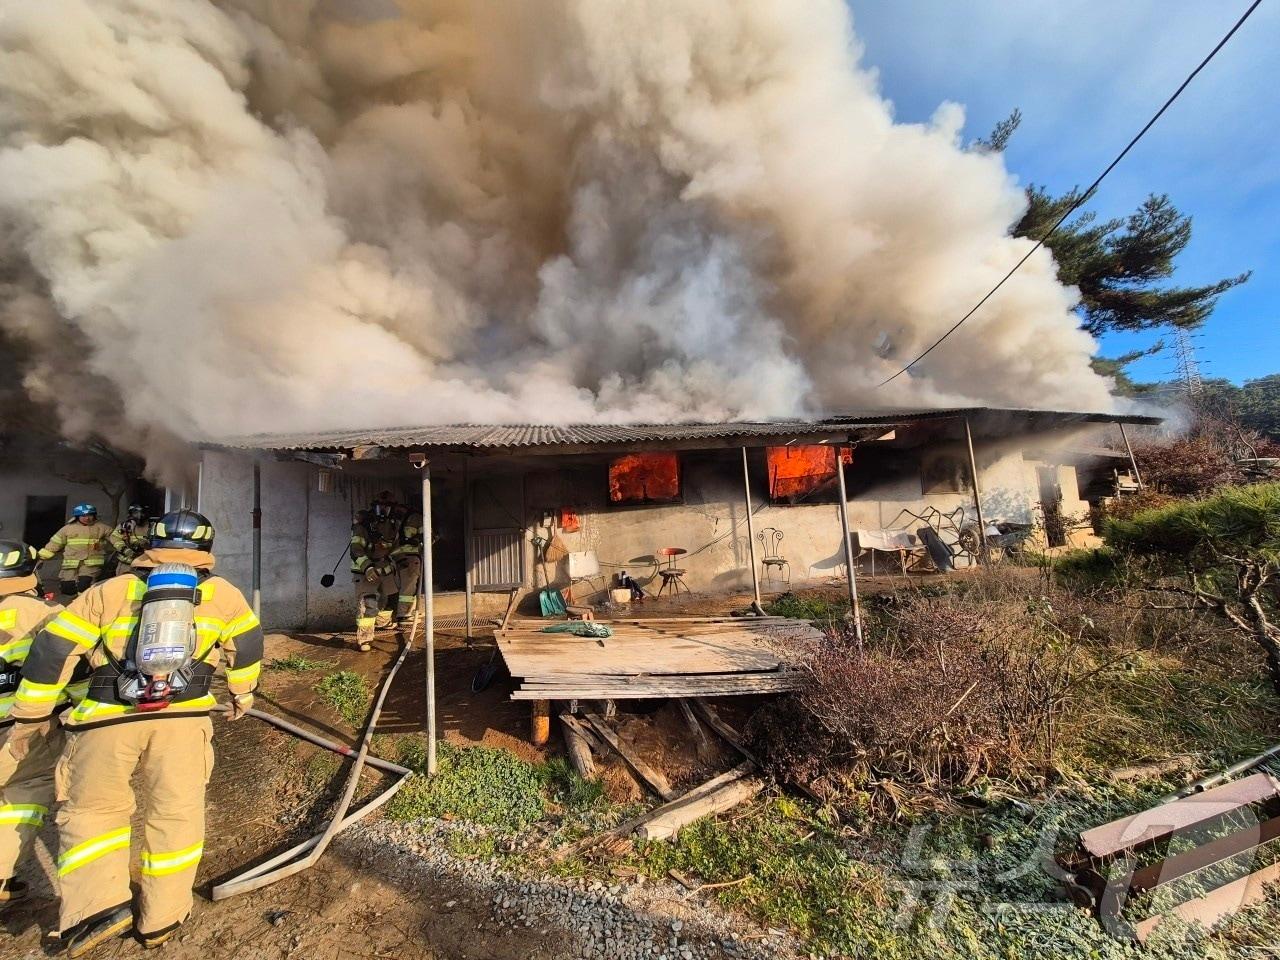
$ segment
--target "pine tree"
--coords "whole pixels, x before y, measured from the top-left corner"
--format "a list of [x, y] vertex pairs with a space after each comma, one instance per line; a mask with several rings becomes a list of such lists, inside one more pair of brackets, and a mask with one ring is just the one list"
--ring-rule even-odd
[[[1201, 286], [1179, 287], [1160, 284], [1174, 274], [1176, 259], [1192, 239], [1192, 219], [1180, 213], [1167, 195], [1151, 194], [1130, 217], [1098, 221], [1094, 212], [1084, 211], [1071, 218], [1044, 242], [1056, 259], [1059, 281], [1079, 288], [1081, 327], [1096, 336], [1108, 331], [1180, 327], [1188, 330], [1199, 326], [1209, 317], [1222, 294], [1248, 280], [1249, 272]], [[1076, 188], [1058, 197], [1033, 184], [1026, 189], [1028, 209], [1012, 229], [1013, 235], [1039, 241], [1058, 219], [1080, 201], [1083, 194]], [[1021, 111], [1015, 110], [997, 125], [988, 137], [974, 141], [970, 148], [980, 152], [1002, 152], [1021, 122]]]

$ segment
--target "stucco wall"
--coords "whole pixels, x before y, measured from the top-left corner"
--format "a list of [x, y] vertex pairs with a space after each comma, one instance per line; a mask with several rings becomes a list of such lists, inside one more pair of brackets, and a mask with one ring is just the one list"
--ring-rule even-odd
[[[603, 571], [579, 596], [602, 589], [622, 568], [657, 587], [651, 555], [661, 546], [679, 546], [691, 551], [680, 563], [687, 571], [686, 582], [694, 591], [725, 591], [749, 586], [750, 576], [740, 451], [682, 453], [683, 503], [661, 506], [617, 507], [607, 504], [607, 479], [604, 465], [576, 466], [568, 460], [549, 461], [549, 469], [485, 481], [489, 493], [476, 499], [476, 525], [511, 525], [523, 514], [526, 541], [548, 532], [542, 516], [565, 506], [576, 508], [582, 527], [576, 534], [556, 530], [571, 551], [595, 550]], [[333, 471], [329, 492], [320, 492], [319, 468], [305, 463], [262, 460], [263, 516], [263, 618], [268, 627], [326, 629], [349, 625], [354, 613], [346, 561], [339, 563], [335, 585], [326, 591], [318, 581], [333, 568], [348, 539], [353, 502], [366, 503], [374, 487]], [[788, 560], [792, 585], [844, 576], [839, 509], [835, 503], [784, 505], [767, 503], [762, 455], [752, 452], [753, 518], [757, 533], [773, 526], [784, 533], [779, 552]], [[915, 527], [914, 521], [898, 516], [905, 507], [917, 513], [929, 505], [947, 513], [962, 506], [969, 521], [973, 520], [972, 494], [966, 491], [923, 495], [917, 450], [898, 451], [894, 469], [883, 469], [859, 448], [850, 476], [849, 520], [854, 528]], [[207, 452], [201, 479], [201, 507], [217, 526], [219, 570], [249, 594], [251, 569], [252, 458], [243, 455]], [[1026, 460], [1017, 445], [1001, 441], [976, 448], [987, 522], [1037, 523], [1038, 461]], [[1057, 467], [1067, 511], [1088, 509], [1078, 498], [1074, 467]], [[545, 584], [543, 569], [526, 549], [526, 584], [532, 590]], [[551, 583], [568, 583], [566, 561], [547, 570]], [[964, 446], [933, 444], [929, 451], [965, 457]], [[442, 603], [437, 610], [452, 613], [456, 604]]]
[[[570, 551], [595, 550], [605, 576], [624, 569], [642, 582], [652, 578], [653, 590], [659, 586], [651, 556], [658, 547], [677, 546], [690, 551], [678, 564], [687, 571], [685, 582], [695, 591], [729, 590], [750, 586], [749, 553], [740, 453], [722, 455], [690, 454], [683, 458], [683, 503], [665, 506], [619, 507], [608, 505], [601, 469], [539, 471], [526, 478], [531, 537], [538, 518], [545, 510], [561, 506], [577, 507], [583, 528], [577, 533], [559, 533]], [[778, 551], [788, 562], [792, 585], [844, 576], [839, 508], [836, 503], [786, 505], [767, 503], [763, 465], [752, 460], [753, 518], [757, 535], [771, 526], [784, 534]], [[917, 513], [930, 506], [947, 513], [961, 506], [969, 523], [975, 518], [969, 491], [923, 495], [918, 462], [910, 451], [902, 456], [903, 466], [891, 476], [851, 483], [849, 510], [851, 528], [915, 527], [920, 524], [900, 514], [905, 508]], [[1035, 523], [1037, 491], [1036, 463], [1024, 461], [1020, 452], [999, 446], [977, 449], [985, 520]], [[567, 583], [567, 562], [561, 561], [549, 576], [555, 584]], [[541, 567], [534, 572], [535, 586], [542, 583]], [[962, 455], [963, 448], [934, 447]]]

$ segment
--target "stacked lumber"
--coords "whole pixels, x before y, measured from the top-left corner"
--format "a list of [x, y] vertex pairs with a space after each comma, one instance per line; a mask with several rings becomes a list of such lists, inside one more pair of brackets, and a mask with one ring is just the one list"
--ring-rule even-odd
[[704, 618], [635, 619], [606, 621], [614, 635], [605, 639], [541, 632], [547, 621], [517, 621], [497, 633], [498, 648], [512, 675], [521, 682], [511, 698], [518, 700], [689, 698], [786, 692], [801, 687], [805, 675], [785, 662], [786, 650], [801, 642], [819, 639], [820, 633], [806, 622], [778, 617], [746, 618]]

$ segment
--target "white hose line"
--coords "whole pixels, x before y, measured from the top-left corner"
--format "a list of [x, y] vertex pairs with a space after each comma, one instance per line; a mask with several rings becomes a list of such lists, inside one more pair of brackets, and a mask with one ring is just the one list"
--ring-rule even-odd
[[[392, 681], [412, 648], [421, 617], [420, 608], [415, 614], [409, 637], [402, 647], [400, 654], [385, 678], [373, 707], [341, 799], [331, 819], [322, 833], [212, 888], [211, 897], [216, 901], [261, 888], [309, 868], [320, 858], [335, 835], [341, 830], [372, 812], [388, 800], [408, 780], [408, 774], [404, 775], [383, 794], [348, 817], [348, 811], [367, 757], [369, 745]], [[302, 859], [286, 862], [305, 853]]]

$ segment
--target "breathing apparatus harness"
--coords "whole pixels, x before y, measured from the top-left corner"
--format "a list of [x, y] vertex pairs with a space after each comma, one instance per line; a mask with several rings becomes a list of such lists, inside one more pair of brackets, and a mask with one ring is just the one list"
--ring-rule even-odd
[[205, 658], [196, 656], [197, 638], [194, 609], [200, 603], [199, 576], [194, 566], [180, 563], [164, 563], [154, 568], [147, 579], [137, 625], [126, 647], [123, 659], [115, 657], [104, 642], [102, 648], [114, 673], [114, 695], [119, 701], [134, 706], [140, 713], [164, 709], [174, 702], [202, 695], [207, 691], [210, 676], [197, 670]]

